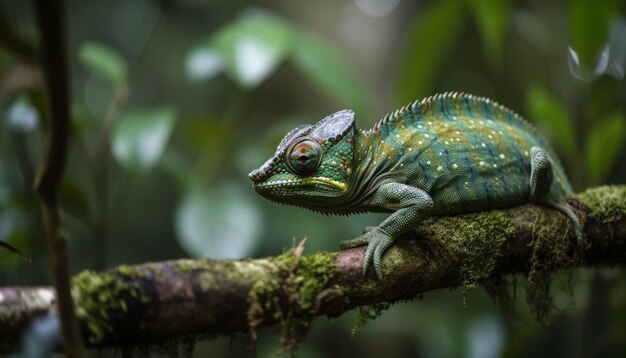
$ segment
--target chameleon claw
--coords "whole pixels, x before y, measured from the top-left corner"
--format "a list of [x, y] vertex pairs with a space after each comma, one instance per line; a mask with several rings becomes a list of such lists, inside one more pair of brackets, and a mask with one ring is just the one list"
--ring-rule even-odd
[[375, 251], [375, 243], [371, 242], [369, 243], [367, 247], [364, 257], [363, 270], [363, 275], [365, 276], [373, 260], [373, 258]]

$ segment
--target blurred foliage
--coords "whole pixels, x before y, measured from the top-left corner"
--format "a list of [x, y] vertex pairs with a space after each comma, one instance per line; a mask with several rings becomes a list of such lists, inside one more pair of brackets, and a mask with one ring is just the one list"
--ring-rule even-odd
[[575, 129], [572, 120], [563, 105], [548, 91], [544, 88], [538, 85], [534, 85], [529, 88], [526, 96], [527, 100], [527, 104], [531, 118], [536, 119], [538, 125], [545, 127], [553, 140], [556, 147], [563, 153], [568, 156], [568, 161], [573, 159], [576, 155], [577, 148], [575, 143], [576, 139], [574, 131]]
[[365, 112], [367, 111], [367, 97], [364, 86], [341, 55], [325, 41], [312, 34], [300, 30], [293, 25], [268, 12], [256, 9], [246, 11], [234, 21], [220, 28], [202, 44], [194, 48], [188, 56], [186, 61], [188, 77], [193, 80], [208, 80], [223, 71], [242, 89], [251, 90], [259, 85], [276, 71], [281, 62], [288, 60], [313, 84], [323, 93], [340, 102]]
[[127, 73], [128, 71], [126, 62], [116, 51], [105, 45], [97, 42], [90, 41], [82, 44], [79, 50], [78, 56], [82, 64], [105, 79], [110, 81], [116, 85], [121, 85], [127, 81]]
[[476, 17], [476, 23], [480, 31], [486, 58], [494, 65], [500, 65], [502, 56], [503, 44], [507, 31], [510, 19], [511, 4], [511, 0], [472, 0], [469, 7], [473, 10]]
[[245, 89], [251, 89], [257, 86], [275, 71], [278, 66], [291, 51], [293, 44], [293, 31], [287, 24], [274, 16], [258, 11], [250, 11], [242, 15], [236, 20], [223, 26], [210, 36], [206, 43], [194, 49], [188, 61], [188, 75], [193, 78], [198, 77], [208, 78], [222, 70], [239, 86]]
[[[545, 134], [556, 149], [577, 191], [591, 185], [626, 182], [626, 133], [626, 8], [621, 0], [563, 2], [492, 0], [391, 1], [357, 0], [302, 2], [267, 0], [258, 8], [250, 1], [69, 1], [67, 7], [73, 126], [69, 163], [61, 191], [74, 271], [183, 257], [236, 258], [276, 255], [303, 237], [309, 237], [308, 249], [337, 250], [337, 241], [355, 236], [363, 227], [380, 222], [386, 215], [376, 214], [329, 218], [299, 209], [273, 204], [256, 195], [245, 175], [266, 160], [287, 131], [345, 107], [355, 109], [360, 129], [408, 102], [442, 91], [463, 91], [487, 96], [519, 112]], [[506, 317], [481, 290], [471, 291], [465, 308], [459, 291], [428, 293], [420, 303], [397, 305], [350, 338], [350, 315], [328, 322], [319, 322], [301, 349], [300, 356], [466, 356], [470, 357], [551, 355], [624, 356], [626, 274], [621, 269], [596, 273], [580, 270], [571, 279], [571, 294], [562, 288], [553, 292], [557, 305], [568, 313], [546, 328], [534, 323], [519, 282], [516, 317]], [[0, 250], [0, 284], [44, 285], [50, 281], [37, 203], [31, 186], [43, 151], [42, 135], [47, 122], [36, 71], [23, 68], [19, 57], [0, 47], [0, 238], [30, 255], [34, 262], [28, 265], [18, 256]], [[0, 0], [0, 11], [17, 35], [36, 44], [30, 3]], [[231, 343], [221, 339], [199, 346], [195, 355], [250, 355], [250, 343], [245, 336]], [[257, 351], [264, 357], [277, 349], [276, 339], [264, 331]], [[568, 287], [570, 280], [559, 278], [556, 285]]]
[[162, 107], [149, 110], [139, 110], [127, 111], [120, 120], [113, 133], [111, 140], [113, 154], [121, 166], [125, 168], [128, 172], [135, 172], [144, 173], [150, 170], [157, 162], [165, 149], [168, 140], [175, 124], [176, 114], [174, 109], [170, 107]]
[[596, 61], [602, 47], [606, 44], [608, 37], [609, 26], [618, 13], [619, 0], [608, 0], [597, 2], [585, 0], [570, 0], [569, 19], [572, 47], [576, 50], [579, 55], [581, 64], [588, 69], [592, 69]]
[[429, 8], [425, 9], [415, 21], [409, 32], [410, 37], [400, 66], [398, 104], [403, 105], [413, 100], [427, 96], [434, 86], [434, 81], [440, 76], [445, 60], [453, 49], [464, 28], [466, 14], [461, 1], [453, 0], [446, 0], [431, 3]]
[[607, 177], [613, 167], [614, 167], [621, 152], [624, 147], [624, 141], [626, 137], [626, 119], [623, 112], [616, 111], [600, 121], [593, 126], [588, 136], [585, 148], [587, 168], [591, 183], [600, 183], [603, 179]]

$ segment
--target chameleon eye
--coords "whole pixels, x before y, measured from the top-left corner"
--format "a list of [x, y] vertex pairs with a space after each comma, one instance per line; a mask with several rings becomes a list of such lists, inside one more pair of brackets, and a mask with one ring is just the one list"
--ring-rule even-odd
[[316, 142], [309, 140], [304, 140], [294, 145], [287, 153], [286, 162], [287, 166], [294, 174], [305, 175], [313, 173], [320, 166], [322, 155], [322, 150], [320, 145]]

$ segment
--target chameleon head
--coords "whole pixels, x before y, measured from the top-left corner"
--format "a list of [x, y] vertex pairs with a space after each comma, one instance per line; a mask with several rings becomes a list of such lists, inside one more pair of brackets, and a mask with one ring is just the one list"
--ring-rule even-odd
[[314, 125], [306, 125], [298, 127], [287, 134], [280, 143], [274, 155], [259, 168], [251, 172], [249, 176], [254, 183], [255, 190], [263, 196], [271, 200], [283, 203], [315, 208], [332, 203], [332, 198], [339, 198], [347, 192], [352, 171], [353, 146], [355, 137], [354, 112], [344, 109], [325, 118]]

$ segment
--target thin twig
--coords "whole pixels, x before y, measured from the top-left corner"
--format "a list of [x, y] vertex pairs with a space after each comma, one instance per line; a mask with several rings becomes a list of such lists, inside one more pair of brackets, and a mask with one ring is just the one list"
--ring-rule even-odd
[[31, 258], [23, 253], [18, 249], [11, 245], [1, 240], [0, 241], [0, 247], [7, 249], [7, 250], [16, 254], [20, 256], [26, 261], [30, 263], [31, 262], [32, 262]]
[[109, 192], [108, 173], [110, 153], [110, 134], [115, 124], [120, 117], [127, 104], [129, 92], [127, 84], [122, 84], [115, 89], [115, 92], [106, 114], [100, 136], [93, 152], [93, 164], [91, 165], [98, 206], [98, 211], [95, 218], [94, 227], [94, 234], [96, 246], [95, 269], [100, 270], [105, 269], [108, 247], [109, 204]]
[[67, 158], [69, 134], [69, 94], [67, 68], [65, 33], [61, 0], [36, 0], [34, 3], [35, 15], [42, 41], [41, 63], [45, 74], [48, 104], [50, 109], [50, 123], [46, 139], [46, 146], [43, 160], [36, 182], [36, 190], [39, 196], [42, 215], [52, 267], [52, 273], [60, 316], [64, 351], [67, 357], [81, 357], [82, 344], [70, 289], [69, 264], [66, 239], [59, 204], [59, 191]]

